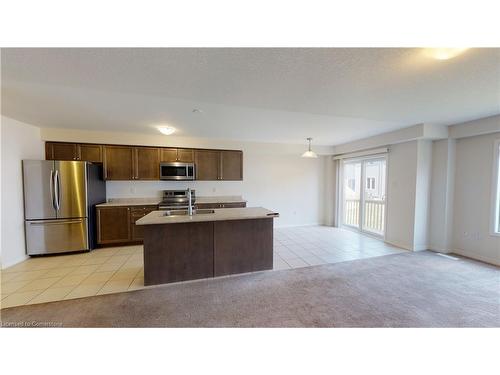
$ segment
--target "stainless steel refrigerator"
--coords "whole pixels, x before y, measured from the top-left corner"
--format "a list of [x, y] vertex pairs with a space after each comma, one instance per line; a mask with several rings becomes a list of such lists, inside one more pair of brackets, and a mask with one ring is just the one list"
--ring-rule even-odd
[[102, 177], [102, 166], [86, 162], [74, 161], [23, 160], [24, 206], [25, 222], [26, 250], [28, 255], [33, 255], [91, 250], [95, 247], [96, 241], [95, 205], [106, 201], [106, 189], [105, 182]]

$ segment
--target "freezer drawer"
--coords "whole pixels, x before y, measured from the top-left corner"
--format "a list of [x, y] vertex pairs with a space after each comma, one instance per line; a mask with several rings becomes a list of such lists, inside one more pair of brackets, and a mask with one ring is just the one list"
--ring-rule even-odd
[[88, 225], [86, 217], [76, 219], [37, 220], [25, 221], [26, 241], [27, 253], [30, 255], [56, 253], [76, 251], [89, 249], [88, 236]]

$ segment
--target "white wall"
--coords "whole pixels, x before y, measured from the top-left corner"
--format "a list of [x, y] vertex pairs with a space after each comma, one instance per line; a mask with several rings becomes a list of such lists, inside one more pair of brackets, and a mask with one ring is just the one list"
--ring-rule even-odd
[[390, 243], [411, 250], [428, 250], [428, 225], [432, 161], [432, 140], [417, 140], [391, 145], [388, 157], [387, 174], [388, 172], [386, 231], [385, 240]]
[[446, 139], [433, 142], [432, 159], [432, 177], [430, 205], [429, 232], [429, 245], [430, 249], [446, 253], [452, 251], [453, 215], [453, 208], [455, 160], [455, 140], [451, 139]]
[[428, 243], [428, 228], [430, 201], [432, 166], [432, 140], [417, 140], [417, 162], [415, 200], [415, 208], [413, 250], [427, 250], [429, 246]]
[[[329, 212], [329, 208], [324, 206], [324, 197], [328, 194], [325, 180], [326, 156], [321, 156], [317, 159], [306, 159], [300, 157], [308, 145], [273, 144], [269, 143], [237, 142], [224, 140], [140, 135], [141, 134], [80, 131], [56, 129], [42, 129], [43, 140], [60, 141], [93, 142], [101, 143], [164, 146], [174, 146], [209, 148], [241, 149], [244, 153], [243, 167], [244, 181], [205, 181], [183, 182], [155, 181], [107, 181], [107, 198], [152, 197], [159, 197], [164, 189], [184, 189], [188, 187], [196, 189], [197, 195], [241, 195], [248, 200], [248, 206], [262, 206], [280, 213], [280, 218], [275, 221], [275, 226], [315, 225], [323, 223], [325, 215]], [[317, 152], [331, 153], [332, 147], [313, 147]]]
[[25, 249], [22, 171], [21, 159], [44, 159], [44, 146], [40, 136], [40, 129], [36, 127], [2, 116], [1, 121], [1, 172], [2, 176], [1, 187], [1, 212], [2, 216], [1, 229], [1, 258], [2, 268], [12, 265], [26, 258]]
[[386, 231], [385, 240], [390, 243], [413, 251], [415, 222], [415, 201], [417, 174], [417, 141], [411, 141], [390, 146], [388, 157], [387, 174], [388, 172]]
[[337, 210], [338, 200], [336, 196], [337, 184], [337, 169], [339, 164], [339, 160], [335, 160], [331, 157], [325, 157], [324, 169], [325, 183], [325, 189], [323, 198], [322, 203], [323, 211], [323, 224], [330, 226], [337, 226]]
[[409, 127], [393, 131], [347, 143], [339, 145], [333, 147], [335, 155], [343, 154], [366, 150], [375, 148], [418, 140], [444, 139], [448, 137], [448, 129], [445, 125], [427, 124], [418, 124]]
[[449, 137], [455, 139], [468, 137], [495, 133], [500, 131], [500, 115], [497, 115], [488, 117], [449, 126]]
[[494, 156], [494, 143], [496, 139], [500, 139], [500, 132], [491, 134], [458, 139], [456, 143], [455, 180], [453, 235], [453, 251], [459, 254], [500, 265], [500, 237], [490, 234], [490, 219], [492, 200], [492, 176]]

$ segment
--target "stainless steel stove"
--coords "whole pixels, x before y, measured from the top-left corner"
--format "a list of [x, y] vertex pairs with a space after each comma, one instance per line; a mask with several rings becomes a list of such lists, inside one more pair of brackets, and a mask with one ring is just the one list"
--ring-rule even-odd
[[[163, 190], [163, 200], [160, 202], [159, 207], [160, 210], [187, 210], [189, 205], [189, 199], [188, 195], [187, 190]], [[195, 194], [195, 190], [191, 190], [191, 200], [193, 206], [196, 200]]]

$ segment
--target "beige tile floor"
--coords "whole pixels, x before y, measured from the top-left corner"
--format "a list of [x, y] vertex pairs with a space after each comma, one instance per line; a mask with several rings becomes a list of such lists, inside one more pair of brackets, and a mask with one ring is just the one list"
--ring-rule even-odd
[[[99, 249], [86, 253], [60, 255], [31, 258], [16, 265], [1, 271], [1, 308], [69, 299], [134, 290], [144, 288], [143, 263], [143, 246], [128, 246]], [[388, 245], [379, 240], [351, 231], [323, 226], [311, 226], [276, 229], [274, 237], [274, 270], [289, 269], [398, 253], [404, 250]]]

